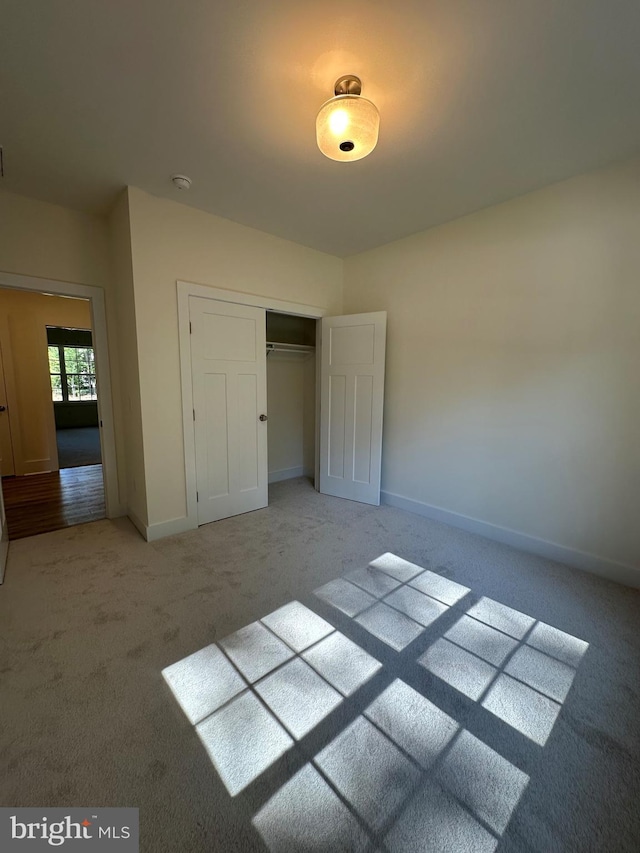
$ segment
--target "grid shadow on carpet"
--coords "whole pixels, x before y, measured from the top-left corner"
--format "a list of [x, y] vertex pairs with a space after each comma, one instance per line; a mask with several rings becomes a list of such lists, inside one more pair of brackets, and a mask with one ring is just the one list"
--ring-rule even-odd
[[383, 851], [421, 850], [427, 838], [431, 850], [494, 852], [531, 780], [526, 770], [546, 744], [589, 644], [487, 597], [474, 596], [472, 590], [387, 552], [371, 563], [315, 590], [314, 608], [295, 600], [244, 628], [166, 668], [162, 674], [201, 741], [230, 796], [244, 798], [254, 827], [273, 853], [308, 850]]

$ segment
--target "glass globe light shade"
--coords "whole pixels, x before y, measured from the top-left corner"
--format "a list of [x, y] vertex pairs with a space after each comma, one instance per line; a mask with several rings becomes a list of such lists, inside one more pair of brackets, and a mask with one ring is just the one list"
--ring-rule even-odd
[[338, 161], [347, 162], [359, 160], [371, 153], [377, 144], [379, 129], [379, 114], [375, 104], [359, 95], [344, 94], [336, 96], [328, 101], [321, 107], [316, 120], [317, 143], [321, 152], [329, 158]]

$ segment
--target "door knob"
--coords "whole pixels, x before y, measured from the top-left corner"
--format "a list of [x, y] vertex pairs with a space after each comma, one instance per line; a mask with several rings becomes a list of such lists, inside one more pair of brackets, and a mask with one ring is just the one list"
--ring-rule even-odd
[[6, 411], [6, 407], [4, 405], [0, 405], [0, 412], [2, 412]]
[[260, 422], [264, 422], [268, 419], [266, 414], [261, 414], [259, 417]]

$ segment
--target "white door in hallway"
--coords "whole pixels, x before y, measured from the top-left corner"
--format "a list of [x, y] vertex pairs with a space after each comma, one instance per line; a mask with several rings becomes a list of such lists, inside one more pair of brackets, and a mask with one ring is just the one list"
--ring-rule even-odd
[[0, 476], [7, 476], [14, 475], [15, 471], [7, 398], [2, 353], [0, 348]]
[[189, 305], [192, 377], [193, 387], [198, 525], [268, 506], [267, 426], [266, 419], [266, 309], [193, 296], [189, 296]]
[[4, 507], [4, 503], [1, 484], [0, 485], [0, 584], [3, 582], [8, 553], [8, 533], [7, 524]]
[[369, 504], [380, 505], [380, 489], [386, 334], [386, 311], [363, 314], [322, 318], [320, 452], [320, 492]]
[[[8, 413], [2, 354], [0, 349], [0, 476], [13, 475], [15, 471]], [[8, 552], [8, 532], [1, 483], [0, 485], [0, 583], [3, 582]]]

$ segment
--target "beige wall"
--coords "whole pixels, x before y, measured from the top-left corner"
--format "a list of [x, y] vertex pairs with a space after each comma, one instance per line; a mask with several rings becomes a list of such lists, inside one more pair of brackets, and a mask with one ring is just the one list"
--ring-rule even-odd
[[220, 288], [245, 292], [324, 308], [338, 313], [342, 306], [342, 262], [338, 259], [165, 199], [156, 198], [138, 189], [129, 188], [129, 197], [141, 394], [144, 452], [149, 525], [186, 517], [186, 506], [176, 283], [179, 279]]
[[134, 290], [128, 193], [125, 189], [117, 199], [110, 213], [108, 223], [112, 270], [113, 295], [116, 307], [118, 356], [123, 367], [120, 385], [120, 405], [122, 413], [121, 433], [126, 465], [123, 482], [123, 489], [127, 498], [126, 504], [128, 513], [134, 517], [138, 525], [143, 528], [148, 524], [147, 505], [138, 360], [138, 346]]
[[[292, 477], [301, 474], [313, 475], [315, 464], [315, 360], [314, 356], [302, 358], [291, 354], [271, 353], [267, 359], [268, 440], [268, 457], [269, 473], [285, 478], [285, 471]], [[291, 470], [297, 468], [298, 474]]]
[[91, 329], [90, 305], [88, 301], [6, 289], [0, 289], [0, 345], [2, 349], [15, 472], [19, 475], [58, 470], [56, 435], [47, 350], [46, 325]]
[[107, 318], [113, 408], [120, 494], [122, 503], [126, 505], [124, 444], [122, 434], [122, 414], [120, 404], [120, 393], [116, 304], [111, 284], [111, 266], [107, 225], [105, 219], [0, 190], [0, 271], [17, 274], [99, 287], [104, 289]]
[[100, 218], [0, 190], [0, 270], [20, 274], [109, 288], [109, 256], [105, 222]]
[[640, 474], [640, 159], [584, 175], [345, 261], [345, 312], [388, 310], [388, 348], [383, 459], [383, 490], [628, 565], [640, 566], [640, 528], [637, 515]]

